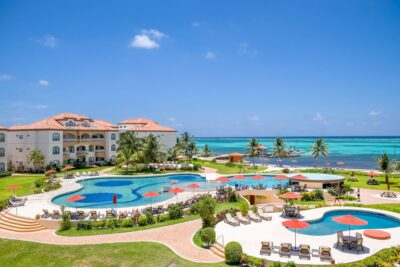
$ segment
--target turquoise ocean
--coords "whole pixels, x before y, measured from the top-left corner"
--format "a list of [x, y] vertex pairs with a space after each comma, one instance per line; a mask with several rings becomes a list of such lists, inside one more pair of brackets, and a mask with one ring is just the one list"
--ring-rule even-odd
[[[313, 144], [318, 137], [284, 137], [286, 148], [300, 149], [306, 151], [299, 157], [295, 158], [296, 162], [292, 162], [293, 159], [284, 159], [282, 163], [286, 165], [308, 166], [312, 166], [316, 164], [319, 166], [333, 167], [337, 167], [336, 163], [340, 161], [345, 163], [339, 167], [348, 168], [371, 169], [376, 166], [376, 158], [384, 152], [388, 153], [391, 159], [399, 159], [398, 153], [400, 153], [400, 136], [390, 137], [323, 137], [328, 146], [329, 154], [327, 158], [321, 158], [317, 163], [312, 157], [310, 152]], [[200, 150], [207, 144], [213, 153], [218, 155], [235, 152], [245, 153], [250, 137], [199, 137], [195, 139]], [[275, 137], [257, 137], [257, 140], [262, 144], [267, 147], [267, 151], [272, 151]], [[277, 159], [260, 158], [256, 160], [258, 163], [273, 164], [277, 163]]]

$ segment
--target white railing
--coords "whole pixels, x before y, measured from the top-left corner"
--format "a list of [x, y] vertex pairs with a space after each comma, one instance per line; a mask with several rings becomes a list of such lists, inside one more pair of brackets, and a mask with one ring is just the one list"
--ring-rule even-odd
[[[215, 242], [223, 246], [221, 247], [224, 247], [224, 237], [225, 236], [222, 235], [218, 236], [218, 237]], [[218, 241], [221, 240], [221, 242]]]

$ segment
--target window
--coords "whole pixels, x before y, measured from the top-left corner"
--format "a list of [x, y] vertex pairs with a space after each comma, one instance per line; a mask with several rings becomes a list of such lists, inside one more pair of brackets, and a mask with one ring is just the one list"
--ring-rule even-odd
[[72, 121], [68, 121], [65, 125], [68, 127], [72, 127], [76, 126], [74, 122]]
[[114, 133], [112, 134], [111, 135], [111, 140], [116, 140], [116, 134]]
[[82, 134], [81, 137], [81, 139], [90, 139], [90, 136], [87, 134]]
[[23, 148], [18, 148], [18, 150], [21, 154], [23, 152]]
[[0, 163], [0, 172], [5, 172], [5, 163]]
[[56, 146], [54, 147], [53, 148], [53, 155], [59, 155], [60, 153], [60, 147]]
[[116, 145], [114, 143], [111, 147], [111, 151], [116, 151]]
[[73, 146], [69, 146], [68, 149], [69, 154], [70, 153], [74, 153], [75, 152], [75, 148]]
[[58, 133], [53, 133], [52, 137], [53, 141], [60, 141], [60, 134]]
[[5, 134], [1, 133], [0, 134], [0, 142], [5, 142]]
[[81, 123], [81, 126], [86, 127], [90, 127], [90, 123], [86, 121], [85, 121]]
[[21, 141], [23, 139], [23, 135], [22, 134], [18, 134], [16, 135]]
[[94, 151], [94, 147], [95, 146], [91, 145], [89, 147], [89, 152], [93, 152]]
[[92, 164], [95, 162], [95, 158], [93, 157], [89, 157], [89, 163]]
[[4, 148], [0, 148], [0, 157], [4, 157], [5, 155], [5, 149]]

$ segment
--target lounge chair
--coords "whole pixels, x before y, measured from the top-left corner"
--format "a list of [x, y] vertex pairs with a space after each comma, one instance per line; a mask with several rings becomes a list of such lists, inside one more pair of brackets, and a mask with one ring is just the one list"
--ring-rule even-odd
[[10, 199], [9, 198], [9, 202], [8, 200], [10, 207], [15, 207], [24, 206], [25, 202], [23, 201], [14, 201]]
[[251, 221], [256, 222], [261, 222], [262, 220], [262, 219], [259, 215], [255, 214], [252, 210], [249, 210], [248, 213], [248, 217]]
[[261, 244], [260, 255], [267, 254], [267, 255], [271, 255], [273, 246], [273, 243], [268, 241], [262, 241]]
[[27, 201], [27, 197], [17, 197], [14, 193], [11, 198], [13, 201], [18, 202], [25, 202]]
[[87, 217], [88, 216], [84, 211], [80, 210], [79, 212], [78, 210], [78, 219], [83, 219]]
[[106, 210], [106, 218], [109, 219], [113, 218], [114, 216], [114, 214], [112, 210]]
[[43, 215], [42, 216], [43, 218], [47, 218], [51, 217], [51, 215], [47, 209], [43, 209], [42, 212], [43, 210]]
[[98, 219], [98, 215], [96, 211], [95, 210], [91, 210], [93, 211], [90, 211], [90, 215], [89, 219], [92, 220], [97, 220]]
[[331, 248], [330, 247], [320, 246], [319, 249], [319, 253], [321, 261], [325, 260], [329, 260], [329, 262], [332, 258], [331, 252]]
[[127, 218], [128, 214], [127, 211], [120, 211], [119, 214], [119, 219], [123, 219]]
[[243, 216], [241, 212], [237, 212], [236, 216], [240, 223], [246, 224], [250, 224], [250, 218], [249, 220], [248, 216]]
[[61, 214], [59, 210], [53, 210], [53, 214], [52, 218], [55, 219], [57, 219], [61, 217]]
[[364, 252], [363, 242], [363, 238], [361, 238], [357, 239], [354, 243], [351, 244], [353, 248], [354, 248], [358, 251], [357, 252], [361, 249], [364, 253], [365, 251]]
[[262, 219], [268, 221], [272, 219], [272, 216], [271, 216], [262, 209], [258, 209], [258, 214], [261, 218]]
[[289, 243], [281, 243], [280, 250], [279, 249], [279, 254], [281, 257], [284, 256], [291, 257], [292, 245]]
[[305, 244], [300, 244], [299, 247], [299, 258], [305, 258], [310, 259], [311, 257], [310, 250], [310, 246]]
[[297, 206], [294, 211], [292, 216], [295, 217], [296, 217], [300, 216], [300, 208], [301, 207]]
[[225, 216], [224, 222], [233, 226], [239, 226], [240, 224], [238, 220], [232, 217], [233, 216], [229, 213], [228, 212]]

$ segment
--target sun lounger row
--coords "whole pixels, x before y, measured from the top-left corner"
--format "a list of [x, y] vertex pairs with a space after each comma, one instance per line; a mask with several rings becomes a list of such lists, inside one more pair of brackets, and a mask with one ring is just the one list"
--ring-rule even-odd
[[[281, 243], [281, 245], [276, 247], [278, 249], [277, 253], [279, 253], [280, 257], [290, 257], [293, 255], [293, 251], [294, 251], [292, 246], [291, 243]], [[300, 244], [298, 248], [296, 248], [297, 255], [298, 253], [299, 258], [311, 259], [311, 250], [310, 245], [304, 244]], [[314, 255], [320, 257], [321, 261], [328, 260], [332, 260], [331, 249], [330, 247], [320, 246], [318, 250], [316, 250], [317, 254], [318, 255]], [[260, 255], [272, 255], [270, 254], [274, 251], [273, 242], [267, 241], [262, 241], [261, 244]]]
[[272, 219], [272, 217], [261, 210], [258, 214], [254, 213], [253, 210], [249, 210], [247, 215], [245, 216], [240, 212], [236, 212], [236, 218], [234, 217], [229, 213], [227, 213], [224, 222], [233, 226], [238, 226], [241, 224], [251, 224], [249, 223], [254, 222], [258, 223], [264, 220], [268, 221]]
[[10, 206], [11, 207], [15, 207], [24, 206], [26, 201], [27, 201], [27, 198], [25, 197], [17, 197], [15, 196], [17, 195], [13, 194], [8, 201], [8, 202]]
[[64, 175], [64, 179], [72, 179], [76, 177], [94, 176], [99, 176], [99, 172], [97, 171], [93, 171], [95, 172], [83, 172], [81, 173], [79, 172], [67, 174]]

